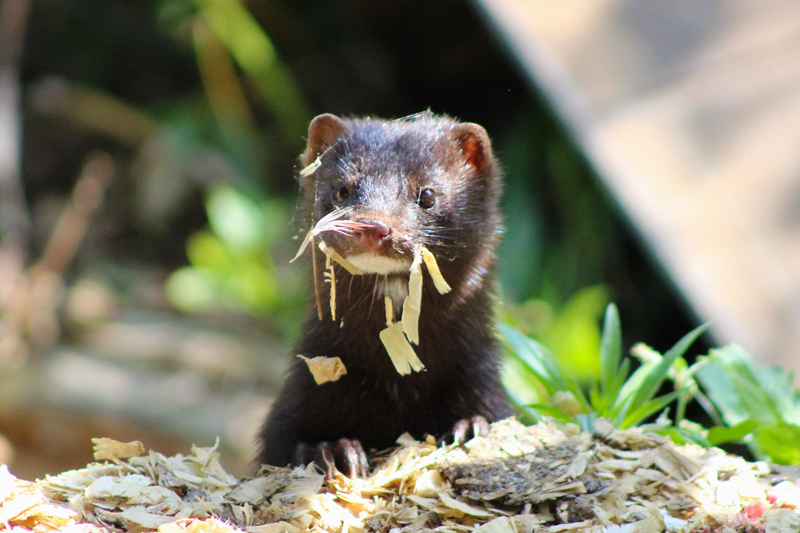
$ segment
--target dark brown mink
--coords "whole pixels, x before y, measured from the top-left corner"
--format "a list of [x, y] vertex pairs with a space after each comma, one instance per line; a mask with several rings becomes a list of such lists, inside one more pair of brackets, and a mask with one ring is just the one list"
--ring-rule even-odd
[[[331, 318], [328, 283], [323, 283], [324, 255], [317, 250], [315, 279], [320, 294], [309, 301], [309, 311], [294, 353], [310, 357], [340, 357], [348, 373], [336, 381], [316, 385], [305, 362], [295, 359], [260, 434], [259, 462], [272, 465], [303, 464], [313, 461], [330, 472], [333, 465], [347, 475], [365, 474], [367, 465], [363, 450], [389, 448], [404, 431], [419, 439], [427, 435], [459, 441], [512, 413], [501, 381], [498, 343], [493, 326], [495, 251], [501, 232], [498, 202], [501, 189], [500, 171], [484, 128], [426, 112], [397, 120], [343, 119], [329, 114], [317, 116], [310, 124], [307, 148], [300, 158], [300, 195], [296, 216], [301, 236], [310, 231], [323, 216], [342, 209], [342, 219], [355, 223], [347, 230], [321, 233], [312, 244], [315, 249], [320, 239], [365, 272], [354, 276], [334, 262], [337, 292], [335, 321]], [[408, 293], [409, 269], [418, 243], [432, 252], [451, 291], [440, 295], [427, 272], [424, 278], [418, 345], [413, 348], [426, 369], [403, 376], [396, 371], [378, 335], [386, 326], [384, 296], [392, 297], [396, 321], [400, 318], [403, 300]]]

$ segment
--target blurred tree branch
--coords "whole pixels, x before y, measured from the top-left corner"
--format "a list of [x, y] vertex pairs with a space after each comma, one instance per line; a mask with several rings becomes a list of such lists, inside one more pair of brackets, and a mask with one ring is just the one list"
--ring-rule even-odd
[[269, 37], [239, 0], [194, 0], [199, 9], [199, 14], [222, 42], [234, 60], [256, 87], [276, 120], [283, 139], [287, 146], [296, 146], [306, 134], [307, 125], [311, 118], [308, 104], [305, 101], [302, 90], [290, 71], [280, 59]]
[[1, 0], [0, 5], [0, 235], [3, 245], [3, 253], [16, 255], [20, 266], [24, 263], [28, 245], [31, 223], [22, 185], [20, 164], [21, 152], [20, 83], [18, 72], [21, 58], [26, 25], [30, 8], [30, 0]]
[[244, 128], [252, 135], [256, 131], [257, 127], [249, 106], [245, 92], [238, 78], [230, 56], [220, 40], [202, 17], [195, 17], [192, 22], [193, 37], [201, 79], [207, 95], [210, 106], [217, 120], [223, 128]]
[[53, 229], [40, 259], [29, 268], [16, 274], [10, 282], [9, 289], [0, 302], [0, 309], [3, 313], [0, 319], [0, 368], [18, 366], [24, 362], [30, 351], [30, 345], [45, 346], [52, 344], [58, 337], [60, 328], [57, 313], [64, 291], [63, 274], [72, 262], [86, 233], [90, 220], [102, 203], [105, 190], [115, 175], [114, 160], [105, 152], [96, 152], [89, 156], [75, 185], [70, 199]]

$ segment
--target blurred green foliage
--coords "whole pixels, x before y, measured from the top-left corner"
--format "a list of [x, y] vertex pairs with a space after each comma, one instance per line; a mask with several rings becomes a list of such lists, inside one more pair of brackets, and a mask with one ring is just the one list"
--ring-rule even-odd
[[[305, 300], [303, 290], [296, 278], [277, 266], [274, 248], [290, 237], [291, 206], [285, 198], [271, 196], [266, 188], [259, 186], [268, 171], [262, 153], [271, 142], [260, 131], [248, 93], [248, 86], [254, 87], [260, 104], [273, 115], [281, 146], [297, 151], [311, 116], [300, 88], [278, 56], [269, 38], [245, 7], [237, 0], [193, 0], [196, 11], [186, 9], [178, 10], [192, 29], [192, 41], [205, 94], [205, 103], [211, 112], [213, 134], [210, 138], [231, 169], [226, 185], [215, 185], [207, 190], [205, 205], [209, 227], [190, 236], [186, 245], [186, 254], [190, 264], [175, 271], [166, 283], [166, 296], [177, 307], [186, 312], [210, 312], [221, 308], [270, 318], [289, 339], [296, 330]], [[173, 1], [168, 4], [174, 12], [176, 7]]]
[[[278, 128], [288, 146], [296, 146], [305, 133], [307, 124], [311, 117], [302, 92], [290, 72], [279, 58], [270, 39], [243, 4], [236, 0], [193, 0], [199, 11], [192, 21], [195, 47], [209, 101], [222, 123], [238, 114], [230, 111], [232, 104], [239, 106], [238, 112], [240, 120], [246, 112], [244, 102], [232, 103], [241, 94], [236, 85], [235, 78], [222, 51], [213, 49], [221, 44], [237, 65], [257, 89], [265, 104], [276, 119]], [[218, 43], [212, 42], [216, 38]]]
[[191, 236], [187, 244], [187, 254], [190, 265], [179, 269], [172, 274], [166, 284], [167, 296], [174, 305], [185, 312], [209, 312], [221, 307], [258, 316], [268, 316], [279, 321], [287, 330], [294, 330], [296, 320], [302, 315], [304, 288], [297, 283], [298, 277], [276, 267], [272, 251], [278, 240], [285, 237], [289, 230], [290, 208], [283, 199], [268, 200], [258, 203], [232, 187], [222, 186], [211, 191], [207, 198], [206, 207], [210, 229], [198, 232]]

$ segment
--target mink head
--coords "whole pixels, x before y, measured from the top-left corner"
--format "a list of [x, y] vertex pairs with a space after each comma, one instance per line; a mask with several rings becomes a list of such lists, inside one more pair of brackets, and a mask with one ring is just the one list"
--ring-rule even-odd
[[445, 276], [474, 283], [490, 269], [500, 226], [497, 205], [500, 188], [499, 172], [487, 134], [482, 127], [426, 112], [397, 120], [344, 119], [328, 114], [318, 116], [310, 123], [307, 147], [299, 160], [303, 169], [300, 174], [301, 196], [297, 217], [303, 233], [311, 229], [327, 216], [336, 222], [319, 234], [325, 243], [367, 274], [407, 273], [418, 243], [434, 253]]

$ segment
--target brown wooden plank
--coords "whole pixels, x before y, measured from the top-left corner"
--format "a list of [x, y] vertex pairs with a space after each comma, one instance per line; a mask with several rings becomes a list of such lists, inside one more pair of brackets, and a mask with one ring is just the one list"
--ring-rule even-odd
[[481, 0], [482, 5], [532, 78], [555, 107], [598, 172], [702, 319], [713, 321], [712, 330], [720, 343], [739, 342], [763, 361], [782, 364], [800, 374], [800, 4], [786, 0], [711, 2], [650, 2], [630, 0], [583, 0], [557, 1]]

